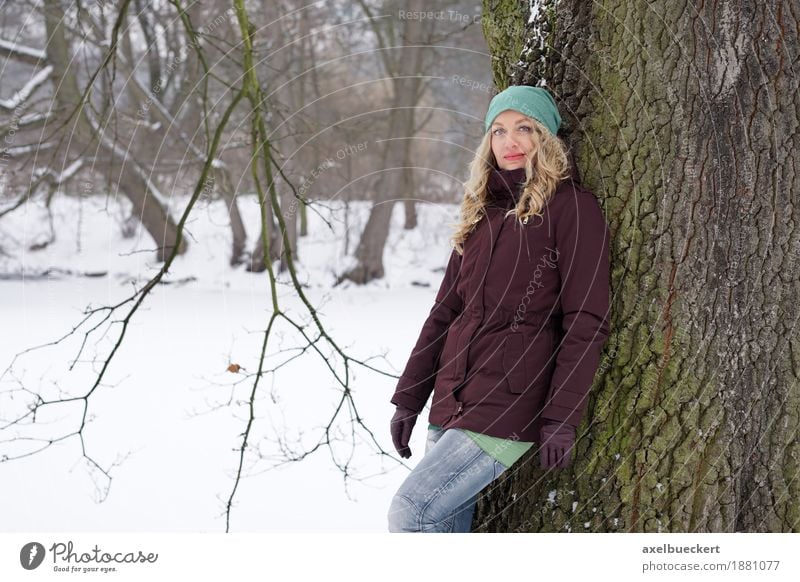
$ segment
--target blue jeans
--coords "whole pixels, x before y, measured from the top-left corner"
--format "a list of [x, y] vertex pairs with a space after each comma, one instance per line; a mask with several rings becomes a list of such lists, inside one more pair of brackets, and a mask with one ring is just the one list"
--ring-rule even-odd
[[388, 514], [389, 532], [470, 532], [474, 510], [479, 492], [507, 469], [504, 465], [487, 454], [467, 435], [460, 429], [430, 429], [428, 431], [424, 456], [407, 477], [393, 497]]

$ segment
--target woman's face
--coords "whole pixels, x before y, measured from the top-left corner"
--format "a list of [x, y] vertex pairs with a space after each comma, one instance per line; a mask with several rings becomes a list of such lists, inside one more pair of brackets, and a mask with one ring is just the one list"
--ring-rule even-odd
[[516, 169], [524, 167], [526, 157], [531, 155], [535, 147], [535, 134], [533, 125], [529, 118], [519, 112], [512, 110], [505, 110], [496, 117], [491, 126], [491, 147], [499, 168], [504, 169]]

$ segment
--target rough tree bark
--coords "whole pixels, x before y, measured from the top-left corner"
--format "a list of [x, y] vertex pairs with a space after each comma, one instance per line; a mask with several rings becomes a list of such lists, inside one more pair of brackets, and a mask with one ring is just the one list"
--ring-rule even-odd
[[[598, 195], [612, 230], [612, 331], [596, 379], [586, 418], [578, 430], [577, 459], [571, 468], [545, 475], [538, 467], [535, 447], [481, 497], [473, 526], [479, 531], [787, 532], [800, 530], [800, 405], [797, 259], [800, 255], [800, 159], [798, 70], [798, 0], [696, 3], [562, 0], [543, 7], [532, 24], [518, 2], [484, 0], [484, 28], [492, 53], [502, 56], [494, 67], [496, 85], [535, 84], [543, 77], [559, 102], [567, 141], [575, 150], [585, 184]], [[525, 27], [525, 51], [507, 52], [519, 27]]]

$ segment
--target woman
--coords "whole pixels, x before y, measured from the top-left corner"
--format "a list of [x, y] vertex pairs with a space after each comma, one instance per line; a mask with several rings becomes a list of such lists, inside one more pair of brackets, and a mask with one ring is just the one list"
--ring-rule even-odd
[[542, 87], [512, 86], [492, 98], [485, 119], [485, 134], [472, 161], [452, 251], [440, 290], [390, 402], [398, 406], [391, 423], [392, 440], [402, 458], [410, 457], [409, 439], [416, 419], [433, 391], [425, 455], [396, 492], [389, 510], [389, 531], [469, 532], [478, 493], [538, 442], [541, 468], [568, 467], [578, 426], [609, 329], [609, 232], [595, 195], [570, 179], [571, 169], [563, 142], [556, 136], [561, 120], [553, 97]]

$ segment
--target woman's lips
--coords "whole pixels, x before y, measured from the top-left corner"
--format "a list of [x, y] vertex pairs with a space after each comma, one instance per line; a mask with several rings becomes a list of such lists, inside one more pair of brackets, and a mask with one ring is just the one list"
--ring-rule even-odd
[[505, 159], [510, 160], [517, 160], [523, 158], [524, 154], [520, 153], [521, 154], [508, 155], [504, 156]]

